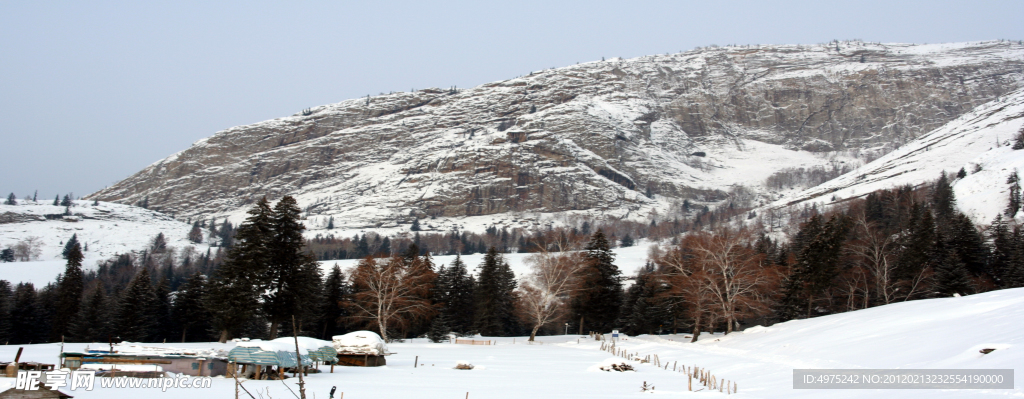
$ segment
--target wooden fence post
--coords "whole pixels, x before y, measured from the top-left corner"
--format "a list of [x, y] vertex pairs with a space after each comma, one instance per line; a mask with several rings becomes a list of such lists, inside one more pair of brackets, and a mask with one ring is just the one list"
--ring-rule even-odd
[[417, 368], [418, 366], [418, 354], [415, 358], [414, 363], [414, 368]]

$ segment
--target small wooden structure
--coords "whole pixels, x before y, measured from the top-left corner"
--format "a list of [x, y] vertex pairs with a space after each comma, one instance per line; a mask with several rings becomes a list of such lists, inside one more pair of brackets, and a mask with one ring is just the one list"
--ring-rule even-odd
[[[74, 370], [81, 368], [83, 364], [111, 364], [116, 366], [120, 364], [161, 366], [163, 372], [145, 372], [136, 376], [143, 377], [161, 377], [164, 371], [194, 376], [218, 376], [225, 375], [227, 371], [227, 361], [223, 359], [189, 355], [145, 354], [133, 354], [111, 353], [104, 351], [91, 351], [89, 352], [65, 352], [61, 354], [62, 362], [62, 367]], [[126, 375], [121, 372], [115, 371], [116, 375]]]
[[0, 392], [0, 399], [56, 399], [73, 398], [73, 396], [64, 393], [58, 390], [52, 390], [43, 385], [40, 385], [38, 390], [28, 390], [12, 388], [2, 392]]
[[338, 365], [344, 366], [367, 367], [371, 367], [386, 366], [386, 360], [383, 355], [353, 354], [338, 354]]
[[386, 361], [385, 356], [390, 355], [384, 342], [379, 335], [371, 331], [363, 330], [333, 337], [333, 346], [337, 352], [338, 365], [361, 367], [371, 367], [386, 366]]

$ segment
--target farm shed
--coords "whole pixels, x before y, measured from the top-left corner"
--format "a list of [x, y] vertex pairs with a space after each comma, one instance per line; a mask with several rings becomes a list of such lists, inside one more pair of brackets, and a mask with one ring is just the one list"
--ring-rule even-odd
[[[276, 368], [277, 378], [284, 378], [285, 369], [297, 369], [295, 348], [296, 348], [295, 338], [279, 338], [271, 341], [254, 340], [238, 342], [235, 347], [228, 353], [229, 375], [232, 370], [237, 371], [237, 365], [242, 365], [241, 375], [258, 379], [265, 376], [272, 378], [267, 371]], [[298, 337], [302, 369], [308, 372], [308, 368], [318, 363], [329, 364], [337, 364], [336, 352], [329, 342], [306, 337]]]
[[104, 350], [88, 350], [84, 352], [65, 352], [61, 353], [62, 367], [74, 370], [85, 367], [86, 368], [118, 372], [143, 373], [137, 376], [159, 376], [166, 372], [195, 376], [216, 376], [225, 375], [227, 368], [226, 352], [221, 350], [192, 350], [164, 347], [152, 347], [133, 345], [117, 345], [113, 352]]

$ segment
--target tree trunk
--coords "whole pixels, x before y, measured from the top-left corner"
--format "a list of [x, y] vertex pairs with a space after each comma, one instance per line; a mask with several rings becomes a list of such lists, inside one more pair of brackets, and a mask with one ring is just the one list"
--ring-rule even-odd
[[227, 329], [223, 329], [221, 332], [221, 334], [219, 340], [220, 343], [226, 343], [229, 337], [229, 333]]
[[182, 336], [181, 341], [182, 343], [186, 342], [186, 334], [188, 326], [187, 328], [187, 326], [183, 328]]
[[727, 328], [725, 334], [726, 335], [727, 335], [733, 331], [733, 329], [734, 321], [733, 316], [730, 315], [727, 319]]
[[535, 325], [532, 330], [530, 337], [529, 337], [528, 341], [533, 342], [535, 339], [536, 334], [540, 327], [540, 325]]
[[699, 336], [701, 332], [701, 316], [699, 313], [694, 323], [693, 334], [691, 341], [691, 343], [693, 342], [697, 342]]
[[579, 335], [584, 335], [584, 316], [581, 316], [580, 320], [579, 331]]
[[389, 342], [388, 339], [386, 331], [387, 329], [386, 322], [382, 320], [379, 319], [378, 322], [381, 334], [381, 338], [385, 341], [383, 342]]
[[272, 322], [271, 320], [270, 330], [268, 340], [272, 340], [277, 338], [279, 324], [280, 324], [278, 321], [274, 320]]

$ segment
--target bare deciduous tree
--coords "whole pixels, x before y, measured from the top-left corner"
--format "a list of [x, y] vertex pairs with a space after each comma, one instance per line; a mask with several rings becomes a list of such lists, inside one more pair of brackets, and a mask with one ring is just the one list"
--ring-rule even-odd
[[701, 232], [688, 235], [677, 248], [667, 253], [660, 261], [673, 288], [671, 292], [681, 294], [689, 306], [689, 311], [695, 322], [693, 341], [697, 340], [703, 322], [712, 325], [718, 321], [726, 321], [726, 334], [730, 333], [741, 317], [752, 315], [767, 311], [768, 297], [778, 286], [780, 271], [763, 261], [763, 255], [757, 253], [752, 246], [752, 236], [745, 230], [735, 231], [727, 229], [719, 229], [713, 233]]
[[39, 237], [30, 236], [16, 243], [13, 247], [15, 257], [18, 261], [25, 262], [35, 260], [41, 256], [43, 243], [41, 238]]
[[350, 273], [350, 280], [355, 291], [352, 301], [345, 303], [352, 311], [350, 318], [367, 322], [380, 331], [381, 337], [387, 341], [389, 329], [403, 327], [413, 320], [430, 317], [436, 310], [429, 300], [429, 293], [436, 275], [430, 268], [424, 259], [418, 257], [410, 261], [397, 255], [386, 259], [364, 258]]
[[534, 341], [536, 334], [541, 327], [562, 320], [567, 314], [571, 296], [579, 289], [579, 273], [586, 265], [582, 255], [576, 252], [550, 252], [544, 251], [530, 256], [525, 260], [531, 266], [531, 272], [520, 281], [516, 310], [521, 320], [532, 327], [529, 341]]

